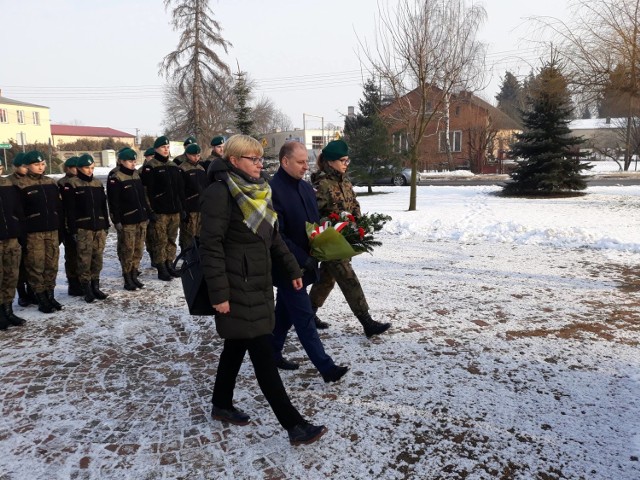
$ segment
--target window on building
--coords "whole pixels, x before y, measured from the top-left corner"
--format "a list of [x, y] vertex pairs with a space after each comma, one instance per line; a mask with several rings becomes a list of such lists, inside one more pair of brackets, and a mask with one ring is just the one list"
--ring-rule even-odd
[[33, 124], [36, 125], [40, 125], [40, 119], [39, 112], [35, 111], [33, 113], [32, 111], [33, 117]]
[[393, 145], [393, 149], [394, 153], [403, 154], [407, 152], [409, 147], [408, 142], [408, 138], [407, 134], [403, 133], [395, 133], [392, 138]]
[[460, 113], [460, 106], [456, 106], [455, 109], [455, 116], [458, 117]]
[[[462, 131], [451, 131], [449, 136], [451, 151], [454, 152], [462, 152]], [[446, 152], [446, 132], [440, 132], [439, 141], [439, 152]]]
[[323, 138], [322, 136], [312, 136], [312, 148], [315, 149], [322, 149], [324, 145]]
[[17, 110], [17, 121], [19, 124], [23, 124], [25, 123], [24, 118], [24, 111], [22, 110]]
[[0, 123], [8, 123], [7, 114], [7, 113], [6, 109], [0, 109]]

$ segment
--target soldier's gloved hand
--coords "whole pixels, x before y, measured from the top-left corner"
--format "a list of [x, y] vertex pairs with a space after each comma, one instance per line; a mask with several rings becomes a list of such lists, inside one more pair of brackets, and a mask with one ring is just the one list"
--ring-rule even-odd
[[303, 266], [303, 271], [307, 272], [308, 271], [312, 271], [318, 268], [318, 260], [311, 256], [309, 256], [305, 262]]
[[186, 223], [189, 217], [188, 213], [186, 211], [182, 211], [180, 215], [180, 218], [183, 223]]
[[150, 212], [149, 215], [149, 220], [151, 223], [155, 223], [157, 221], [157, 217], [155, 213], [154, 212]]
[[114, 224], [114, 228], [118, 231], [122, 231], [123, 229], [123, 225], [119, 222], [118, 222]]
[[74, 242], [77, 243], [77, 239], [78, 237], [77, 233], [73, 234], [71, 236]]

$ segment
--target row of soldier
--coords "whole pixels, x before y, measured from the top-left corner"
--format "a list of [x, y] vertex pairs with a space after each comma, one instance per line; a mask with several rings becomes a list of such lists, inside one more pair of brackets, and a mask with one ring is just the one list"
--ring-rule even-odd
[[37, 305], [39, 312], [50, 313], [63, 308], [54, 295], [57, 275], [60, 243], [64, 244], [65, 259], [64, 264], [69, 296], [82, 296], [87, 303], [108, 298], [100, 287], [103, 252], [111, 222], [117, 233], [117, 255], [121, 265], [125, 289], [134, 290], [145, 287], [138, 277], [145, 244], [159, 279], [169, 281], [180, 275], [172, 267], [177, 252], [176, 239], [180, 230], [179, 244], [182, 249], [190, 246], [200, 227], [199, 194], [207, 185], [206, 166], [215, 159], [223, 155], [224, 137], [215, 137], [211, 142], [212, 154], [207, 160], [200, 162], [201, 149], [190, 136], [184, 143], [185, 153], [169, 162], [169, 140], [163, 135], [155, 140], [153, 147], [145, 151], [143, 165], [136, 170], [137, 153], [128, 147], [117, 152], [118, 164], [108, 175], [106, 189], [100, 180], [94, 177], [94, 159], [88, 154], [70, 158], [64, 162], [65, 175], [57, 181], [45, 175], [46, 164], [43, 155], [37, 151], [18, 154], [13, 161], [14, 171], [6, 177], [0, 177], [0, 329], [22, 325], [25, 321], [14, 313], [12, 303], [17, 289], [19, 306]]

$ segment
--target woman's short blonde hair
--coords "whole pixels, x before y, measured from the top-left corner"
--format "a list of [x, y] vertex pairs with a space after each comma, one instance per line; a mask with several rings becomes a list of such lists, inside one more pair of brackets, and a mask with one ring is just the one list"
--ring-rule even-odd
[[250, 136], [241, 134], [237, 134], [230, 137], [224, 144], [224, 158], [228, 160], [231, 156], [239, 158], [239, 157], [250, 154], [255, 154], [262, 156], [264, 151], [260, 142]]

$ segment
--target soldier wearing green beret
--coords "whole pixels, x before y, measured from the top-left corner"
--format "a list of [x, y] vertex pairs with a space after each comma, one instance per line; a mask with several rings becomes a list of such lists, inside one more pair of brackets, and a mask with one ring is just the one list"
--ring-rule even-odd
[[111, 219], [117, 232], [117, 251], [124, 280], [124, 289], [132, 291], [145, 286], [138, 279], [138, 272], [143, 253], [143, 249], [150, 211], [145, 194], [143, 185], [139, 175], [135, 168], [137, 155], [132, 149], [122, 149], [118, 154], [118, 167], [109, 177], [107, 181], [107, 194]]
[[54, 180], [44, 175], [46, 165], [43, 154], [37, 151], [30, 151], [24, 158], [24, 163], [27, 167], [28, 173], [21, 177], [17, 177], [15, 184], [20, 189], [21, 199], [26, 221], [26, 243], [25, 266], [29, 285], [33, 288], [38, 305], [38, 309], [44, 313], [51, 313], [55, 310], [62, 310], [62, 305], [54, 298], [54, 293], [58, 269], [59, 247], [59, 231], [63, 226], [63, 216], [59, 190]]
[[212, 148], [210, 156], [206, 160], [201, 163], [204, 170], [207, 171], [210, 164], [215, 160], [223, 157], [224, 152], [225, 136], [216, 136], [211, 140], [210, 144]]
[[[333, 213], [339, 214], [346, 211], [357, 218], [361, 215], [360, 206], [352, 185], [346, 174], [347, 169], [350, 162], [348, 156], [348, 145], [342, 140], [336, 140], [328, 143], [322, 151], [317, 160], [318, 171], [312, 176], [312, 183], [315, 188], [319, 212], [321, 217], [327, 217]], [[387, 322], [381, 323], [372, 319], [369, 313], [369, 308], [362, 287], [349, 259], [332, 261], [322, 261], [320, 268], [320, 280], [312, 285], [309, 295], [314, 311], [321, 307], [337, 282], [351, 309], [362, 325], [367, 337], [380, 334], [390, 328], [391, 324]], [[316, 324], [324, 324], [316, 317]]]
[[109, 296], [100, 290], [100, 275], [103, 264], [103, 254], [109, 225], [106, 194], [102, 182], [93, 176], [95, 165], [93, 157], [86, 152], [77, 159], [77, 176], [73, 178], [64, 186], [62, 195], [64, 206], [66, 224], [74, 238], [77, 246], [77, 272], [86, 303], [91, 303], [96, 299], [103, 300]]
[[208, 185], [208, 181], [206, 172], [200, 164], [200, 160], [201, 148], [195, 143], [188, 146], [185, 151], [186, 160], [180, 166], [183, 175], [185, 194], [185, 210], [187, 214], [185, 220], [181, 221], [180, 228], [179, 243], [181, 250], [185, 250], [192, 245], [194, 237], [199, 237], [200, 233], [200, 218], [199, 199], [202, 192]]
[[[63, 237], [64, 253], [65, 260], [64, 264], [68, 285], [68, 295], [73, 296], [82, 296], [83, 293], [78, 276], [77, 269], [77, 250], [75, 241], [66, 222], [62, 233]], [[57, 183], [61, 196], [63, 191], [64, 186], [68, 184], [71, 179], [77, 176], [77, 169], [76, 169], [78, 157], [72, 156], [64, 162], [64, 169], [65, 175], [59, 179]]]
[[153, 159], [144, 165], [140, 174], [145, 190], [148, 202], [152, 212], [151, 217], [151, 222], [148, 228], [152, 231], [150, 248], [152, 253], [152, 261], [158, 270], [158, 278], [167, 282], [174, 277], [180, 277], [179, 273], [174, 270], [172, 265], [177, 251], [176, 242], [180, 221], [186, 214], [184, 210], [184, 186], [181, 171], [175, 163], [169, 161], [169, 140], [165, 135], [156, 139], [154, 143], [155, 154]]
[[182, 154], [174, 158], [173, 162], [177, 165], [179, 166], [184, 162], [186, 161], [186, 148], [190, 145], [193, 144], [197, 144], [196, 139], [192, 136], [188, 136], [183, 143], [183, 146], [185, 150], [185, 153]]

